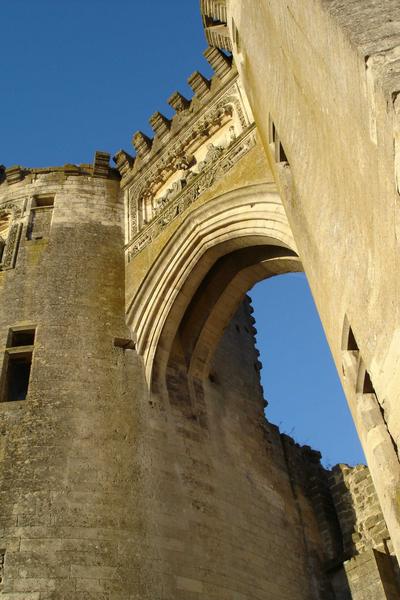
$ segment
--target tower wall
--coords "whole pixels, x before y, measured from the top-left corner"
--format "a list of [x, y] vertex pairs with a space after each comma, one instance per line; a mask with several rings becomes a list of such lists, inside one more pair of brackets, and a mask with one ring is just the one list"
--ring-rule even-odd
[[[134, 449], [137, 418], [134, 401], [140, 378], [128, 382], [134, 369], [133, 352], [114, 346], [114, 340], [127, 337], [124, 319], [124, 272], [122, 231], [123, 215], [118, 196], [118, 181], [84, 175], [68, 176], [61, 171], [43, 174], [29, 174], [21, 182], [0, 187], [1, 206], [16, 204], [22, 209], [19, 214], [20, 238], [14, 268], [0, 272], [0, 344], [4, 375], [7, 340], [10, 328], [27, 326], [36, 328], [28, 395], [25, 400], [0, 403], [1, 514], [0, 549], [5, 552], [1, 597], [23, 600], [74, 598], [124, 597], [126, 574], [134, 562], [126, 545], [140, 526], [138, 510], [132, 510], [137, 472]], [[48, 219], [37, 213], [31, 234], [33, 204], [49, 197], [54, 198], [54, 209], [47, 209]]]
[[[121, 600], [125, 598], [147, 600], [262, 598], [318, 599], [318, 587], [309, 578], [310, 567], [323, 562], [324, 551], [310, 501], [298, 491], [294, 492], [285, 451], [278, 431], [263, 420], [264, 401], [259, 381], [258, 354], [254, 347], [254, 330], [247, 303], [239, 311], [221, 341], [213, 363], [211, 379], [193, 395], [178, 369], [170, 368], [167, 393], [150, 394], [144, 382], [144, 368], [129, 340], [125, 324], [122, 212], [117, 181], [80, 174], [73, 176], [60, 172], [27, 175], [20, 182], [1, 185], [2, 207], [11, 203], [22, 207], [15, 222], [20, 227], [14, 265], [1, 273], [1, 339], [3, 374], [12, 328], [36, 329], [27, 399], [0, 403], [1, 435], [1, 514], [0, 549], [4, 558], [1, 595], [10, 600]], [[32, 216], [36, 202], [54, 197], [54, 208], [43, 208], [43, 214]]]
[[398, 2], [342, 2], [318, 0], [311, 2], [260, 0], [250, 4], [229, 0], [227, 19], [233, 42], [233, 52], [263, 144], [274, 172], [293, 234], [355, 422], [398, 556], [400, 552], [400, 468], [397, 449], [400, 437], [399, 382], [399, 254], [399, 53]]

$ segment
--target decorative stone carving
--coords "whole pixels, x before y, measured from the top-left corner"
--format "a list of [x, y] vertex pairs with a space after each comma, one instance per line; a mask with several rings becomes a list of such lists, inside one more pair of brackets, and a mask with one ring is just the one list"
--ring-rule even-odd
[[15, 222], [22, 217], [23, 211], [22, 206], [11, 202], [0, 207], [0, 223], [4, 222], [5, 226], [6, 232], [1, 234], [0, 261], [0, 270], [6, 270], [14, 267], [17, 254], [22, 225], [23, 224]]
[[232, 168], [256, 143], [254, 128], [252, 128], [237, 139], [233, 139], [227, 149], [216, 147], [211, 144], [201, 172], [193, 175], [192, 179], [188, 182], [184, 183], [182, 179], [174, 184], [167, 194], [160, 199], [156, 218], [146, 227], [134, 237], [132, 241], [127, 247], [128, 261], [155, 239], [164, 228], [174, 219], [188, 208], [201, 194], [212, 186], [215, 182]]
[[21, 230], [21, 224], [15, 224], [11, 226], [2, 256], [2, 261], [0, 266], [1, 270], [4, 270], [12, 268], [15, 266], [16, 257], [18, 248]]
[[159, 188], [179, 169], [183, 170], [182, 176], [188, 181], [195, 175], [194, 170], [183, 164], [188, 158], [186, 150], [189, 146], [193, 150], [206, 142], [206, 139], [236, 115], [242, 129], [246, 128], [249, 124], [245, 116], [239, 98], [235, 95], [236, 87], [232, 86], [226, 96], [220, 98], [203, 113], [200, 118], [180, 134], [177, 139], [173, 139], [164, 152], [155, 162], [151, 162], [138, 172], [136, 181], [129, 191], [128, 211], [129, 215], [129, 237], [132, 238], [137, 232], [141, 225], [137, 220], [136, 216], [139, 204], [139, 198], [147, 197], [152, 198], [151, 202], [154, 208], [155, 213], [160, 210], [163, 202], [154, 200]]
[[21, 218], [21, 217], [23, 213], [23, 208], [22, 203], [18, 204], [14, 202], [9, 202], [5, 204], [0, 206], [0, 220], [6, 215], [11, 215], [11, 219], [13, 220]]

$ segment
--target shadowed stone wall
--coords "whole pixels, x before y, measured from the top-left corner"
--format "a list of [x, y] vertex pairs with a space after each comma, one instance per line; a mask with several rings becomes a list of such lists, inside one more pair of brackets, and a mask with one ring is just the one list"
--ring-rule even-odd
[[[142, 539], [140, 505], [135, 500], [140, 469], [137, 464], [137, 434], [140, 412], [135, 407], [140, 387], [140, 371], [133, 353], [114, 346], [114, 338], [127, 338], [124, 316], [124, 267], [122, 249], [122, 211], [118, 196], [118, 181], [81, 174], [73, 176], [57, 171], [43, 174], [27, 174], [22, 182], [1, 185], [1, 207], [13, 203], [21, 209], [18, 215], [21, 229], [14, 268], [0, 272], [0, 348], [4, 378], [9, 331], [13, 327], [36, 328], [29, 389], [26, 400], [0, 403], [0, 460], [1, 502], [0, 549], [6, 551], [1, 586], [1, 596], [9, 600], [123, 598], [136, 564], [131, 541]], [[33, 240], [27, 234], [34, 200], [44, 197], [54, 199], [50, 226]], [[145, 560], [140, 557], [141, 569], [145, 570]]]

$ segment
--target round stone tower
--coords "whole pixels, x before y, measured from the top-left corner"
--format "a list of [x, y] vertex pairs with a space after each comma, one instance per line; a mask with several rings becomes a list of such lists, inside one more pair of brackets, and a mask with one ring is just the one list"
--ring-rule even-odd
[[1, 504], [0, 527], [0, 596], [17, 600], [80, 598], [118, 597], [127, 591], [127, 570], [132, 568], [131, 533], [138, 515], [128, 507], [135, 488], [132, 482], [136, 472], [132, 448], [136, 418], [132, 403], [132, 392], [128, 397], [129, 373], [138, 381], [124, 319], [123, 208], [120, 200], [118, 174], [108, 166], [110, 156], [97, 152], [93, 165], [43, 169], [10, 168], [0, 174], [3, 180], [0, 186], [0, 364], [1, 374], [0, 419], [0, 474]]

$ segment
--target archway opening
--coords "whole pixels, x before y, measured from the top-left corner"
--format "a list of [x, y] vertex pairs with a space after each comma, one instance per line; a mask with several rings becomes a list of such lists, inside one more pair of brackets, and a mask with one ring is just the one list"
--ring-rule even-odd
[[281, 431], [289, 435], [302, 445], [309, 445], [321, 452], [323, 463], [327, 468], [339, 463], [358, 464], [366, 461], [343, 391], [307, 281], [305, 273], [291, 273], [263, 280], [250, 291], [257, 333], [257, 347], [260, 352], [261, 380], [268, 405], [266, 409], [266, 419], [278, 425]]

